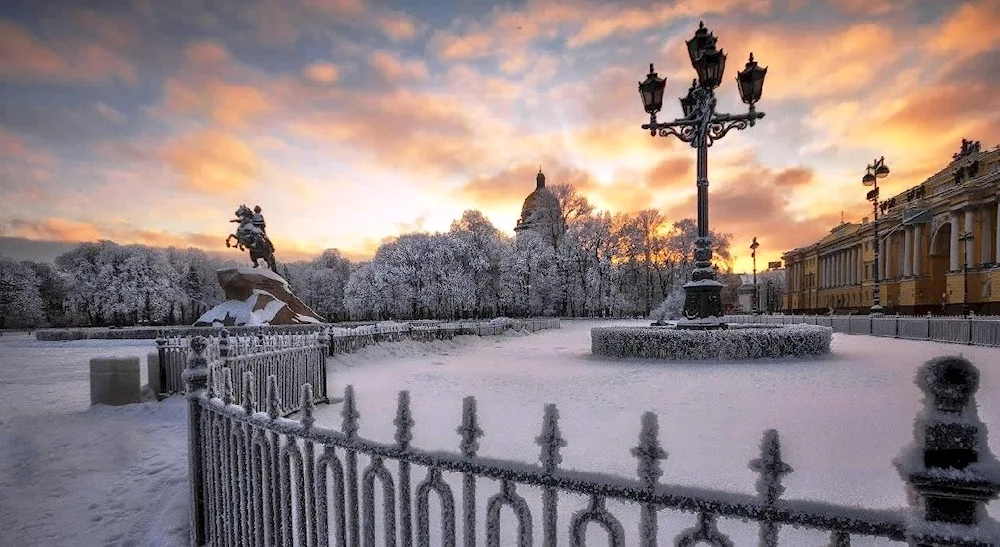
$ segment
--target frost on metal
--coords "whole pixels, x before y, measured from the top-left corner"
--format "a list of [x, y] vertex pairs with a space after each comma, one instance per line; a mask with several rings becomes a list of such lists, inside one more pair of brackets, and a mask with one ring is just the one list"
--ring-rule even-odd
[[727, 360], [817, 356], [829, 353], [833, 330], [828, 327], [809, 325], [772, 325], [741, 324], [715, 330], [679, 329], [667, 327], [597, 327], [591, 329], [592, 354], [615, 357], [638, 357], [673, 360]]
[[359, 428], [359, 424], [360, 414], [357, 410], [355, 400], [353, 385], [347, 385], [345, 389], [342, 412], [341, 410], [342, 420], [342, 430], [345, 435], [350, 438], [355, 437]]
[[465, 457], [470, 458], [474, 457], [479, 447], [478, 439], [484, 435], [483, 430], [479, 427], [476, 412], [476, 399], [472, 396], [468, 396], [463, 399], [462, 424], [455, 431], [461, 435], [460, 450]]
[[[793, 471], [792, 467], [782, 460], [780, 441], [778, 433], [774, 428], [765, 431], [760, 447], [761, 451], [760, 457], [750, 462], [749, 467], [758, 472], [759, 476], [755, 484], [755, 488], [764, 505], [769, 507], [774, 505], [785, 489], [781, 482], [783, 476]], [[772, 547], [778, 545], [778, 525], [770, 519], [761, 521], [760, 538], [760, 544], [767, 547]]]
[[658, 423], [656, 415], [652, 412], [645, 412], [642, 416], [641, 427], [638, 446], [631, 448], [631, 454], [638, 459], [637, 473], [644, 486], [648, 489], [652, 490], [663, 473], [660, 464], [660, 460], [666, 459], [669, 454], [660, 446], [658, 438]]
[[[541, 434], [535, 440], [541, 449], [538, 464], [477, 456], [481, 434], [473, 397], [463, 399], [460, 451], [427, 451], [411, 446], [413, 421], [408, 391], [398, 394], [395, 445], [358, 437], [358, 415], [353, 385], [345, 389], [341, 432], [313, 424], [311, 387], [307, 382], [299, 390], [299, 421], [278, 416], [275, 392], [281, 382], [272, 375], [265, 379], [267, 414], [255, 412], [254, 375], [243, 374], [244, 407], [225, 403], [231, 383], [223, 372], [223, 399], [209, 397], [205, 385], [207, 367], [206, 343], [193, 344], [189, 360], [189, 464], [192, 545], [375, 545], [376, 522], [386, 531], [385, 544], [430, 545], [432, 526], [440, 526], [441, 544], [455, 546], [458, 519], [462, 519], [463, 545], [500, 544], [500, 513], [507, 506], [517, 519], [517, 530], [504, 530], [504, 538], [517, 537], [517, 545], [535, 545], [537, 522], [541, 522], [540, 544], [549, 547], [568, 537], [571, 545], [582, 545], [590, 523], [602, 527], [610, 545], [625, 546], [625, 530], [614, 512], [641, 510], [638, 546], [656, 546], [658, 512], [667, 510], [686, 512], [695, 523], [672, 538], [672, 545], [728, 547], [734, 543], [716, 525], [719, 518], [752, 521], [760, 525], [760, 546], [777, 545], [779, 526], [804, 527], [829, 533], [830, 547], [847, 547], [862, 536], [936, 547], [959, 545], [975, 547], [997, 546], [1000, 527], [986, 517], [985, 504], [999, 489], [997, 460], [990, 454], [974, 400], [979, 374], [964, 358], [936, 358], [922, 367], [916, 381], [925, 393], [925, 408], [917, 417], [914, 442], [895, 463], [914, 492], [911, 511], [873, 509], [783, 498], [782, 478], [792, 469], [784, 460], [777, 431], [765, 431], [758, 456], [749, 465], [757, 474], [755, 495], [662, 483], [662, 462], [667, 454], [660, 445], [656, 415], [643, 413], [638, 443], [630, 451], [637, 460], [637, 479], [562, 468], [560, 449], [567, 445], [559, 430], [556, 405], [546, 405]], [[589, 499], [589, 503], [560, 522], [556, 498], [560, 492]], [[461, 517], [445, 473], [461, 476], [463, 485]], [[535, 520], [534, 505], [525, 502], [535, 487], [542, 489], [541, 521]], [[410, 465], [426, 468], [426, 476], [411, 495]], [[493, 485], [477, 499], [476, 481]], [[431, 520], [430, 504], [440, 503], [439, 519]], [[476, 535], [475, 523], [483, 517], [487, 526]]]
[[300, 413], [299, 422], [307, 429], [311, 428], [315, 421], [314, 415], [315, 405], [313, 398], [312, 386], [307, 383], [301, 386], [300, 404], [299, 407]]
[[404, 390], [399, 392], [398, 396], [396, 416], [393, 423], [397, 427], [394, 438], [397, 445], [400, 449], [404, 450], [408, 449], [413, 438], [412, 429], [415, 424], [410, 407], [410, 399], [409, 392]]
[[556, 405], [550, 403], [545, 406], [542, 433], [535, 438], [535, 443], [541, 447], [541, 452], [539, 458], [543, 468], [546, 472], [550, 473], [554, 471], [562, 461], [562, 457], [560, 453], [560, 449], [568, 444], [566, 440], [562, 438], [558, 424], [559, 414]]
[[1000, 525], [987, 516], [986, 503], [1000, 495], [1000, 463], [989, 450], [986, 427], [979, 418], [974, 395], [979, 385], [979, 371], [967, 360], [960, 356], [946, 356], [932, 359], [919, 368], [914, 381], [924, 394], [923, 405], [914, 422], [914, 441], [903, 449], [893, 463], [909, 486], [908, 495], [911, 511], [908, 533], [916, 542], [922, 542], [933, 536], [967, 542], [978, 541], [992, 534], [994, 540], [1000, 537]]

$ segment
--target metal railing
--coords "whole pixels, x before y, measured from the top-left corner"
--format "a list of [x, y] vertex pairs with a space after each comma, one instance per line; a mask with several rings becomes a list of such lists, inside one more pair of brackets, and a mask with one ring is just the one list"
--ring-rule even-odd
[[[234, 403], [230, 370], [225, 369], [222, 393], [209, 389], [207, 343], [195, 338], [185, 376], [188, 382], [191, 545], [223, 546], [307, 545], [375, 546], [378, 533], [381, 545], [431, 545], [431, 491], [440, 507], [435, 545], [500, 545], [500, 511], [508, 506], [517, 520], [517, 545], [554, 547], [562, 537], [572, 545], [583, 545], [587, 524], [602, 525], [612, 546], [625, 546], [624, 524], [609, 509], [608, 500], [637, 504], [639, 545], [650, 547], [659, 544], [658, 514], [665, 509], [695, 514], [695, 523], [669, 542], [682, 547], [704, 542], [717, 547], [734, 545], [716, 524], [720, 516], [758, 523], [760, 545], [776, 546], [782, 525], [828, 531], [830, 546], [849, 546], [853, 537], [869, 536], [931, 547], [954, 545], [977, 547], [996, 546], [996, 523], [986, 517], [985, 504], [1000, 492], [1000, 467], [985, 442], [986, 428], [978, 419], [973, 396], [978, 386], [978, 370], [962, 357], [940, 358], [927, 362], [917, 373], [926, 406], [916, 417], [915, 442], [903, 449], [895, 464], [914, 495], [908, 498], [912, 506], [902, 510], [878, 510], [783, 498], [782, 477], [792, 469], [783, 459], [776, 430], [764, 432], [760, 456], [749, 464], [759, 474], [754, 495], [658, 483], [666, 454], [659, 442], [657, 415], [643, 413], [638, 444], [630, 452], [637, 460], [637, 479], [560, 469], [560, 450], [568, 444], [559, 431], [557, 406], [547, 404], [538, 438], [540, 465], [477, 456], [480, 429], [475, 398], [464, 398], [458, 453], [421, 450], [411, 446], [414, 423], [408, 391], [399, 392], [392, 445], [359, 437], [359, 416], [352, 386], [345, 388], [340, 431], [314, 426], [312, 386], [302, 385], [299, 421], [281, 418], [275, 377], [267, 378], [266, 412], [257, 412], [254, 397], [245, 398], [243, 407]], [[560, 494], [583, 495], [588, 501], [565, 521], [559, 517]], [[541, 503], [535, 514], [523, 494], [529, 488], [541, 489]], [[478, 489], [484, 480], [500, 490], [484, 500]], [[255, 394], [253, 375], [243, 375], [243, 393]], [[414, 485], [414, 467], [425, 469], [425, 477]], [[451, 487], [461, 481], [461, 506]], [[382, 499], [380, 511], [376, 511], [376, 495]]]

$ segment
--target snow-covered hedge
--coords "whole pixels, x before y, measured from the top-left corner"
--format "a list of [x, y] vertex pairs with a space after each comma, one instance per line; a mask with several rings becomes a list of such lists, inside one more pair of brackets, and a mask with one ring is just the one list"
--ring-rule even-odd
[[707, 330], [679, 329], [668, 327], [597, 327], [591, 329], [592, 345], [592, 354], [617, 357], [639, 357], [674, 360], [747, 359], [772, 358], [791, 356], [800, 357], [823, 355], [830, 352], [832, 329], [828, 327], [809, 325], [784, 325], [743, 324], [731, 325], [727, 329]]

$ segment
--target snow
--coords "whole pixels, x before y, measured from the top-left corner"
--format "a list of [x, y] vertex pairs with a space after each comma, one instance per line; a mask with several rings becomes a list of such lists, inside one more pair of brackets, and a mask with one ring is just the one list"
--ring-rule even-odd
[[[780, 433], [781, 459], [795, 470], [781, 477], [782, 497], [894, 510], [905, 505], [905, 488], [891, 462], [913, 438], [913, 421], [924, 404], [913, 380], [917, 368], [930, 357], [961, 353], [980, 369], [979, 416], [992, 433], [987, 440], [993, 453], [1000, 454], [1000, 372], [990, 365], [1000, 359], [1000, 349], [834, 334], [831, 355], [818, 359], [755, 363], [707, 362], [662, 364], [639, 359], [609, 359], [590, 356], [590, 327], [645, 324], [649, 321], [562, 321], [562, 328], [516, 337], [499, 336], [382, 344], [331, 358], [330, 390], [336, 394], [352, 383], [363, 438], [394, 443], [398, 390], [409, 389], [414, 447], [458, 453], [464, 396], [476, 396], [477, 455], [539, 464], [539, 433], [567, 441], [558, 450], [560, 468], [637, 478], [638, 460], [629, 453], [634, 446], [650, 448], [648, 410], [657, 417], [658, 443], [670, 456], [659, 460], [660, 483], [724, 490], [755, 497], [758, 475], [746, 467], [761, 454], [763, 431], [774, 428]], [[177, 396], [159, 403], [89, 408], [88, 359], [100, 356], [143, 356], [155, 350], [150, 340], [89, 340], [43, 343], [25, 335], [0, 336], [0, 545], [186, 545], [188, 519], [186, 402]], [[670, 544], [674, 533], [696, 523], [693, 515], [660, 511], [660, 543]], [[608, 502], [607, 509], [623, 522], [627, 544], [635, 544], [639, 508]], [[739, 545], [757, 544], [757, 527], [722, 519], [718, 527]], [[828, 534], [781, 529], [782, 545], [825, 544]], [[340, 428], [342, 405], [318, 405], [313, 412], [317, 427]], [[587, 506], [584, 497], [559, 495], [561, 542], [572, 513]], [[536, 509], [537, 489], [517, 487], [532, 507], [536, 542], [541, 536], [541, 514]], [[501, 517], [501, 544], [509, 544], [515, 530], [511, 511]], [[548, 403], [558, 406], [558, 431], [542, 424]], [[480, 513], [493, 491], [480, 480]], [[591, 526], [586, 536], [597, 545], [602, 531]], [[1000, 516], [1000, 503], [987, 508], [994, 519]], [[852, 545], [885, 545], [852, 538]], [[414, 470], [414, 484], [425, 474]]]

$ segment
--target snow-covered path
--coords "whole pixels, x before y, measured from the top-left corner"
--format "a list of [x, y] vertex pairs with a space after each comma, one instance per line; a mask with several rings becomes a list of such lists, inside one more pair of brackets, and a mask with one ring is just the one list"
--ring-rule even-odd
[[[361, 435], [376, 439], [391, 440], [397, 389], [410, 389], [416, 423], [414, 444], [422, 448], [457, 449], [462, 396], [477, 395], [482, 429], [480, 454], [534, 462], [539, 452], [532, 439], [540, 432], [543, 404], [558, 403], [563, 434], [570, 444], [563, 450], [564, 466], [633, 476], [636, 462], [627, 452], [636, 442], [641, 411], [654, 410], [659, 416], [661, 440], [670, 456], [663, 464], [665, 482], [751, 492], [754, 476], [745, 466], [755, 456], [762, 431], [772, 426], [781, 432], [785, 458], [796, 470], [786, 477], [786, 496], [873, 507], [902, 506], [904, 485], [888, 462], [910, 438], [920, 395], [912, 380], [914, 369], [931, 356], [962, 353], [981, 369], [980, 415], [990, 429], [990, 449], [1000, 452], [1000, 349], [842, 335], [834, 335], [833, 357], [809, 362], [716, 363], [664, 364], [645, 361], [596, 359], [589, 355], [589, 328], [607, 322], [563, 321], [563, 329], [521, 337], [461, 337], [448, 342], [387, 344], [331, 359], [331, 391], [354, 383], [361, 413]], [[184, 545], [187, 540], [186, 406], [179, 396], [161, 403], [89, 408], [88, 359], [97, 356], [143, 356], [152, 349], [151, 341], [37, 342], [24, 336], [0, 336], [0, 545], [80, 546], [99, 545]], [[317, 419], [325, 425], [339, 426], [339, 405], [319, 405]], [[993, 503], [989, 513], [1000, 517], [1000, 504]]]

